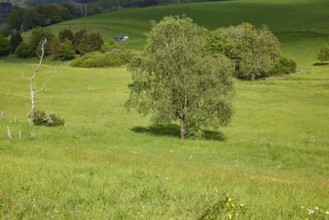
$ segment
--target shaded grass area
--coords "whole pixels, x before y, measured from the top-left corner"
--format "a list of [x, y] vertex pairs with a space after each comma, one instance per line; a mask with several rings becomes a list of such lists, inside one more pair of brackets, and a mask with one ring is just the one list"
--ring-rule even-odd
[[[0, 121], [0, 216], [6, 218], [87, 218], [102, 219], [106, 218], [145, 219], [197, 219], [215, 203], [229, 196], [246, 205], [246, 211], [242, 219], [299, 219], [309, 216], [300, 206], [329, 209], [329, 156], [328, 119], [329, 71], [328, 66], [315, 67], [311, 70], [280, 78], [252, 82], [236, 81], [235, 115], [230, 125], [217, 131], [207, 131], [204, 140], [179, 140], [178, 125], [159, 126], [150, 124], [148, 118], [143, 118], [133, 111], [128, 113], [123, 106], [128, 97], [127, 86], [131, 77], [123, 68], [103, 69], [83, 69], [52, 65], [43, 65], [36, 86], [40, 86], [51, 74], [56, 73], [44, 92], [37, 94], [36, 98], [41, 109], [53, 111], [66, 120], [66, 127], [50, 128], [30, 126], [27, 119], [30, 107], [27, 99], [22, 96], [28, 96], [28, 82], [20, 76], [22, 71], [26, 77], [33, 74], [36, 64], [13, 63], [0, 61], [0, 111], [6, 112], [6, 119]], [[6, 125], [11, 127], [15, 144], [10, 144], [6, 134]]]

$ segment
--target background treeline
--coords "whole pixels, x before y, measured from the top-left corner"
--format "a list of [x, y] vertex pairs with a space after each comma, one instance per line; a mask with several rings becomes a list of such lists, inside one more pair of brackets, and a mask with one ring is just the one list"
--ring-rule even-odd
[[45, 56], [51, 57], [56, 60], [70, 60], [75, 59], [71, 65], [77, 67], [84, 67], [88, 68], [95, 67], [99, 67], [120, 66], [128, 63], [135, 52], [128, 50], [124, 46], [117, 43], [114, 39], [109, 39], [107, 43], [103, 39], [100, 33], [88, 31], [86, 29], [82, 29], [74, 33], [69, 29], [64, 29], [59, 32], [58, 36], [53, 35], [50, 30], [40, 27], [34, 27], [29, 42], [25, 42], [18, 31], [11, 34], [9, 40], [0, 34], [0, 56], [6, 56], [11, 54], [21, 58], [38, 57], [41, 53], [40, 48], [40, 44], [46, 37], [47, 41], [44, 47]]
[[[10, 34], [14, 31], [25, 31], [30, 29], [36, 26], [46, 26], [57, 23], [59, 22], [76, 18], [86, 15], [85, 12], [85, 8], [82, 4], [76, 3], [69, 3], [67, 4], [42, 4], [32, 8], [22, 9], [8, 10], [6, 11], [10, 11], [8, 15], [3, 15], [3, 22], [1, 26], [1, 32], [6, 35]], [[98, 12], [94, 11], [92, 12], [96, 13]]]
[[11, 0], [6, 2], [0, 2], [0, 32], [7, 36], [14, 31], [25, 31], [36, 26], [46, 26], [70, 19], [97, 14], [102, 12], [118, 10], [124, 8], [131, 8], [155, 6], [161, 4], [176, 4], [198, 2], [207, 1], [205, 0], [78, 0], [74, 1], [62, 0], [27, 0], [21, 1], [15, 0]]

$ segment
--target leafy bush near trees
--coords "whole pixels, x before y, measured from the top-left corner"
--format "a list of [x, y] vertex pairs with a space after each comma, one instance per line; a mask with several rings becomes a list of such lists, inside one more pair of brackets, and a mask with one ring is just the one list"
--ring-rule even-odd
[[22, 58], [26, 58], [35, 56], [35, 53], [30, 50], [30, 46], [26, 43], [25, 42], [21, 42], [18, 46], [15, 51], [15, 55], [18, 57]]
[[11, 46], [9, 41], [1, 34], [0, 35], [0, 56], [4, 56], [9, 54], [11, 49]]
[[71, 66], [76, 67], [92, 68], [97, 67], [106, 67], [117, 66], [121, 66], [129, 62], [133, 54], [130, 51], [117, 49], [117, 50], [110, 51], [105, 53], [100, 52], [96, 52], [88, 53], [81, 57], [74, 60], [71, 64]]
[[62, 43], [60, 45], [58, 57], [61, 60], [69, 60], [74, 58], [75, 53], [75, 49], [72, 42], [69, 40], [67, 39]]
[[278, 76], [287, 74], [294, 73], [296, 72], [296, 68], [297, 66], [295, 61], [294, 60], [283, 57], [280, 57], [274, 64], [274, 65], [270, 71], [265, 74], [265, 76], [269, 77], [270, 76]]
[[11, 50], [13, 52], [14, 52], [20, 43], [23, 42], [23, 39], [20, 33], [18, 32], [16, 32], [12, 34], [10, 38]]
[[329, 45], [327, 44], [326, 44], [321, 47], [317, 57], [318, 57], [318, 60], [322, 62], [325, 62], [329, 61]]
[[40, 54], [40, 43], [46, 38], [48, 42], [45, 46], [45, 55], [49, 55], [51, 52], [51, 46], [50, 48], [51, 42], [55, 37], [50, 31], [44, 28], [38, 27], [37, 27], [33, 29], [32, 32], [29, 45], [31, 51], [34, 51], [36, 55], [39, 54]]
[[74, 40], [74, 36], [73, 32], [69, 29], [63, 29], [62, 31], [61, 29], [58, 35], [59, 40], [62, 42], [64, 42], [66, 40], [70, 40], [73, 44]]
[[100, 33], [96, 32], [85, 32], [82, 37], [77, 47], [79, 53], [83, 55], [90, 52], [101, 50], [102, 46], [103, 46], [104, 42]]
[[59, 117], [54, 114], [55, 113], [48, 112], [41, 110], [35, 110], [29, 116], [34, 125], [41, 126], [51, 127], [62, 126], [65, 124], [65, 121]]
[[[280, 45], [278, 40], [265, 25], [259, 29], [248, 23], [243, 23], [243, 24], [226, 28], [220, 28], [214, 31], [210, 32], [206, 39], [206, 47], [215, 57], [219, 54], [223, 54], [232, 60], [235, 66], [235, 77], [242, 79], [254, 80], [258, 78], [263, 78], [272, 75], [277, 75], [289, 73], [295, 71], [294, 62], [281, 57], [280, 52]], [[284, 71], [281, 74], [280, 71]]]

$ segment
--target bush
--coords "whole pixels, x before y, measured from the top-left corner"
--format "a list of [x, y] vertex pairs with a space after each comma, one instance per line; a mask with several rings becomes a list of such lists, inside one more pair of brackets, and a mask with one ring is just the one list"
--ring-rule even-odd
[[133, 54], [129, 51], [124, 49], [115, 48], [117, 49], [113, 49], [110, 51], [105, 53], [97, 52], [88, 53], [81, 57], [73, 61], [71, 64], [74, 67], [86, 67], [84, 68], [102, 67], [121, 66], [129, 62]]
[[73, 32], [69, 29], [62, 29], [64, 30], [60, 30], [58, 37], [61, 42], [64, 42], [66, 40], [70, 40], [72, 43], [74, 40], [74, 36]]
[[89, 32], [85, 32], [82, 37], [80, 42], [78, 46], [79, 53], [83, 55], [90, 52], [97, 51], [101, 50], [102, 46], [103, 46], [104, 42], [100, 33]]
[[86, 29], [82, 29], [74, 34], [73, 43], [74, 47], [78, 50], [76, 51], [79, 52], [78, 49], [77, 49], [84, 34], [87, 32]]
[[20, 43], [23, 42], [23, 38], [22, 38], [20, 33], [16, 32], [12, 34], [10, 40], [11, 47], [11, 51], [14, 52]]
[[273, 67], [266, 75], [267, 77], [270, 76], [276, 76], [283, 75], [293, 73], [297, 72], [296, 71], [296, 63], [294, 60], [285, 58], [286, 57], [282, 57], [276, 61]]
[[235, 66], [235, 74], [236, 78], [254, 80], [258, 78], [263, 78], [273, 67], [275, 63], [280, 57], [280, 45], [278, 40], [269, 29], [265, 26], [258, 28], [248, 23], [243, 23], [243, 24], [225, 29], [221, 28], [211, 32], [207, 37], [205, 47], [215, 58], [217, 54], [223, 54], [232, 60]]
[[0, 35], [0, 56], [4, 56], [9, 54], [10, 52], [11, 46], [9, 41], [1, 34]]
[[34, 56], [34, 54], [30, 49], [29, 45], [23, 42], [21, 42], [18, 46], [15, 51], [16, 56], [20, 57], [21, 58], [26, 58]]
[[69, 60], [74, 58], [75, 53], [75, 49], [71, 41], [67, 39], [60, 45], [59, 52], [59, 56], [58, 56], [60, 60]]
[[320, 49], [320, 50], [318, 54], [318, 60], [322, 62], [324, 62], [329, 61], [329, 45], [327, 44], [323, 45]]
[[47, 42], [45, 45], [45, 55], [49, 55], [51, 51], [51, 47], [50, 47], [52, 39], [53, 41], [54, 36], [50, 31], [44, 28], [39, 27], [35, 27], [32, 31], [32, 32], [29, 45], [32, 51], [36, 51], [34, 55], [39, 54], [39, 55], [41, 54], [41, 50], [40, 47], [46, 37], [47, 40]]
[[64, 120], [55, 115], [54, 113], [42, 111], [43, 110], [35, 110], [29, 116], [32, 121], [34, 125], [41, 126], [54, 127], [58, 126], [62, 126], [65, 124]]

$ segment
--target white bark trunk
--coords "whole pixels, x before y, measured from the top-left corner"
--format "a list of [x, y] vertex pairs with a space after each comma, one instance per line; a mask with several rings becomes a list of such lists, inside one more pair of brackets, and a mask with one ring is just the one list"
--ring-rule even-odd
[[38, 91], [34, 91], [33, 86], [33, 81], [37, 75], [40, 67], [41, 66], [44, 55], [44, 46], [47, 41], [47, 39], [45, 38], [41, 46], [41, 50], [40, 61], [37, 67], [33, 76], [31, 77], [30, 82], [30, 87], [31, 103], [31, 112], [34, 113], [35, 111], [35, 95], [37, 92]]

